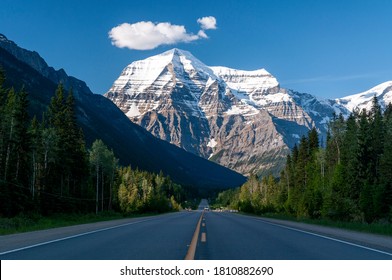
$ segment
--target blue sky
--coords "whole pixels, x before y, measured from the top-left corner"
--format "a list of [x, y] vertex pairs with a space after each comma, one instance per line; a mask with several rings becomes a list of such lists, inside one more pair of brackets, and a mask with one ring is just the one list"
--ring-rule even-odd
[[[154, 0], [124, 1], [117, 0], [99, 1], [48, 1], [38, 0], [34, 1], [2, 0], [0, 12], [0, 32], [24, 48], [37, 51], [55, 69], [64, 68], [68, 74], [86, 81], [93, 92], [102, 94], [106, 92], [125, 66], [135, 60], [143, 59], [175, 47], [189, 51], [207, 65], [232, 67], [237, 69], [250, 70], [264, 68], [276, 77], [283, 87], [309, 93], [326, 98], [335, 98], [364, 91], [378, 84], [392, 79], [392, 0], [350, 1], [321, 0], [295, 1], [235, 0], [161, 1]], [[113, 28], [124, 23], [132, 24], [149, 21], [156, 25], [169, 22], [171, 26], [183, 26], [186, 30], [186, 35], [196, 36], [201, 29], [209, 38], [199, 38], [186, 42], [178, 42], [171, 45], [161, 45], [153, 49], [139, 50], [115, 47], [108, 35]], [[216, 28], [203, 28], [197, 20], [210, 15], [216, 19]]]

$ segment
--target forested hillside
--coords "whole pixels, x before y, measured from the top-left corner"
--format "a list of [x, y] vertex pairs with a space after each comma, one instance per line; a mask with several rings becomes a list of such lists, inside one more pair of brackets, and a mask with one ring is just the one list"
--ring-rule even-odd
[[217, 199], [218, 204], [225, 206], [229, 205], [242, 211], [256, 213], [275, 212], [292, 214], [298, 217], [325, 218], [344, 221], [364, 221], [370, 223], [376, 221], [392, 221], [392, 108], [391, 103], [383, 113], [375, 96], [371, 110], [352, 113], [346, 120], [341, 116], [337, 116], [330, 122], [328, 135], [325, 147], [321, 147], [316, 129], [311, 130], [306, 137], [302, 137], [299, 145], [294, 147], [278, 180], [271, 176], [260, 179], [253, 176], [239, 189], [220, 193]]
[[188, 192], [162, 174], [156, 175], [151, 173], [119, 167], [118, 160], [101, 140], [96, 140], [89, 151], [87, 150], [83, 133], [76, 120], [74, 99], [72, 91], [66, 92], [60, 83], [46, 111], [40, 116], [31, 119], [28, 114], [29, 102], [28, 93], [24, 90], [17, 91], [3, 87], [5, 76], [0, 70], [0, 217], [12, 217], [21, 213], [34, 213], [42, 215], [47, 215], [55, 213], [83, 213], [116, 210], [124, 212], [160, 212], [180, 209], [179, 204], [187, 199]]

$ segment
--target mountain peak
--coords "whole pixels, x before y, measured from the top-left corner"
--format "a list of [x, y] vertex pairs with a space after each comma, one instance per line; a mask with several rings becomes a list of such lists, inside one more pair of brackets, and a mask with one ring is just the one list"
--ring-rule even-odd
[[161, 54], [163, 55], [168, 54], [172, 54], [177, 56], [184, 55], [184, 53], [190, 54], [189, 53], [189, 52], [176, 48], [172, 48], [174, 49], [171, 49]]
[[193, 56], [190, 52], [180, 49], [176, 48], [174, 48], [157, 55], [160, 56], [158, 55], [164, 56], [168, 55], [179, 56], [190, 56], [194, 57]]
[[[134, 122], [140, 125], [157, 137], [167, 141], [197, 155], [216, 162], [245, 174], [258, 173], [272, 173], [279, 174], [279, 164], [283, 163], [289, 150], [311, 126], [315, 126], [325, 134], [326, 130], [326, 120], [332, 116], [333, 108], [327, 104], [321, 103], [313, 97], [299, 94], [295, 95], [288, 90], [281, 88], [276, 78], [263, 68], [251, 71], [233, 69], [226, 67], [209, 67], [193, 56], [190, 52], [175, 48], [160, 54], [131, 63], [124, 70], [105, 96], [110, 99]], [[276, 163], [270, 165], [271, 157]], [[310, 116], [317, 109], [317, 115]], [[302, 108], [296, 100], [301, 101]]]
[[8, 39], [5, 35], [0, 33], [0, 44], [4, 44], [17, 46], [16, 45], [13, 41], [12, 41]]
[[9, 41], [6, 36], [0, 33], [0, 41]]
[[35, 51], [31, 51], [18, 46], [16, 43], [10, 40], [4, 35], [0, 33], [0, 47], [9, 53], [17, 59], [21, 61], [40, 73], [43, 76], [56, 84], [62, 83], [67, 90], [72, 88], [75, 95], [84, 94], [92, 94], [92, 93], [85, 83], [73, 77], [67, 75], [64, 69], [56, 70], [48, 65], [44, 59]]
[[193, 56], [192, 54], [188, 52], [177, 48], [173, 48], [164, 52], [148, 58], [144, 60], [155, 59], [163, 59], [169, 61], [171, 61], [180, 57], [184, 57], [193, 58]]
[[156, 90], [151, 91], [150, 94], [159, 95], [166, 91], [161, 87], [165, 85], [170, 87], [175, 84], [180, 84], [199, 87], [201, 90], [201, 84], [199, 79], [203, 80], [202, 84], [209, 79], [215, 80], [219, 79], [210, 68], [191, 54], [190, 52], [175, 48], [156, 55], [142, 60], [135, 61], [130, 64], [122, 71], [121, 75], [114, 83], [109, 92], [125, 91], [131, 94], [150, 89], [152, 85]]
[[187, 51], [176, 48], [167, 51], [156, 56], [154, 57], [167, 57], [169, 62], [175, 63], [177, 65], [181, 64], [184, 67], [189, 68], [193, 68], [199, 70], [200, 70], [214, 76], [214, 74], [212, 70], [197, 58], [191, 53]]
[[342, 105], [350, 111], [357, 109], [361, 110], [363, 109], [370, 110], [372, 106], [372, 98], [376, 95], [382, 108], [385, 108], [386, 104], [392, 103], [392, 81], [387, 81], [376, 86], [364, 92], [359, 93], [341, 98], [336, 99], [337, 103]]
[[189, 52], [187, 51], [176, 48], [173, 48], [162, 53], [149, 57], [145, 59], [132, 62], [129, 66], [131, 65], [138, 64], [143, 64], [153, 62], [162, 65], [166, 65], [174, 61], [183, 61], [188, 60], [194, 62], [198, 62], [196, 63], [205, 65], [201, 62]]

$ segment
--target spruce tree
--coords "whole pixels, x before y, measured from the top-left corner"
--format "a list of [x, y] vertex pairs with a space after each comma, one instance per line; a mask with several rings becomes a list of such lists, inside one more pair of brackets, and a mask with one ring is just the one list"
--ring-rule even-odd
[[29, 120], [27, 110], [28, 105], [27, 94], [24, 90], [17, 92], [13, 89], [9, 89], [5, 102], [2, 107], [1, 133], [0, 138], [1, 147], [0, 156], [0, 174], [2, 182], [1, 185], [1, 202], [4, 203], [5, 216], [14, 215], [29, 207], [26, 190], [29, 184], [29, 166], [28, 162], [29, 148], [29, 138], [27, 132]]
[[383, 151], [384, 147], [384, 124], [383, 120], [381, 107], [378, 102], [378, 98], [375, 94], [372, 100], [372, 107], [370, 113], [369, 128], [370, 138], [371, 136], [370, 146], [371, 150], [370, 151], [371, 164], [370, 169], [370, 176], [373, 180], [373, 184], [377, 184], [377, 180], [379, 179], [379, 165], [380, 157]]
[[384, 198], [384, 186], [380, 182], [380, 162], [381, 156], [384, 150], [384, 145], [385, 131], [384, 124], [381, 107], [378, 102], [378, 98], [375, 94], [372, 101], [372, 108], [370, 114], [370, 121], [369, 119], [370, 127], [371, 146], [370, 155], [371, 163], [369, 167], [369, 184], [371, 185], [373, 198], [373, 204], [374, 218], [376, 219], [380, 218], [383, 214], [383, 207], [381, 202]]
[[308, 134], [309, 148], [309, 152], [310, 154], [317, 150], [319, 147], [319, 138], [317, 130], [314, 126], [309, 132]]
[[361, 113], [359, 123], [358, 137], [357, 170], [358, 181], [360, 186], [360, 193], [359, 202], [361, 210], [364, 214], [364, 217], [367, 222], [372, 222], [374, 218], [373, 195], [373, 178], [371, 178], [371, 166], [372, 162], [371, 149], [371, 135], [369, 121], [369, 116], [365, 108]]
[[357, 156], [359, 151], [358, 150], [358, 126], [355, 114], [350, 114], [346, 122], [346, 132], [343, 139], [342, 152], [342, 162], [343, 174], [345, 181], [343, 188], [343, 195], [350, 198], [353, 202], [358, 205], [359, 194], [361, 188], [358, 175], [358, 160]]
[[379, 205], [378, 205], [380, 213], [383, 213], [384, 217], [391, 219], [392, 211], [392, 141], [389, 139], [392, 139], [392, 106], [390, 103], [385, 112], [384, 116], [385, 134], [385, 138], [383, 150], [383, 153], [380, 158], [380, 166], [379, 170], [380, 174], [380, 179], [379, 186], [380, 184], [379, 195]]

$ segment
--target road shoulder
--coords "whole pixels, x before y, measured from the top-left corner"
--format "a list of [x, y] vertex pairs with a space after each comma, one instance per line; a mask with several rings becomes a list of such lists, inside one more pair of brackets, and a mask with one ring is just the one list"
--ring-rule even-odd
[[368, 246], [375, 249], [384, 251], [392, 253], [392, 237], [381, 235], [353, 231], [344, 229], [334, 228], [324, 226], [308, 224], [299, 222], [289, 221], [269, 218], [259, 217], [252, 217], [254, 218], [266, 222], [299, 230], [321, 235], [332, 238], [335, 238], [343, 241], [350, 242], [363, 246]]

